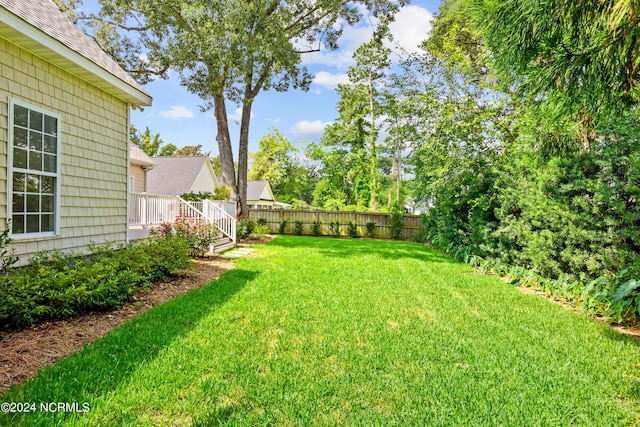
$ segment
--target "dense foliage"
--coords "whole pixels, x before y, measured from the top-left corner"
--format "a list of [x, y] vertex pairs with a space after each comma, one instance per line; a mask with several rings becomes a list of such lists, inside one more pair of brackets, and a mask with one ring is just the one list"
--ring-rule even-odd
[[[576, 74], [567, 71], [580, 67], [579, 59], [566, 50], [573, 42], [594, 48], [581, 58], [599, 58], [602, 52], [624, 54], [630, 46], [618, 44], [628, 36], [608, 36], [597, 29], [614, 19], [622, 27], [628, 26], [628, 18], [615, 13], [612, 3], [563, 9], [535, 8], [532, 3], [454, 0], [445, 1], [435, 22], [432, 36], [423, 46], [424, 52], [408, 60], [407, 69], [418, 73], [434, 96], [425, 102], [422, 115], [429, 118], [411, 159], [416, 168], [414, 191], [431, 206], [422, 221], [433, 244], [462, 259], [472, 260], [516, 277], [516, 283], [531, 282], [593, 310], [619, 319], [639, 316], [640, 238], [640, 126], [638, 108], [624, 92], [630, 90], [626, 81], [615, 85], [612, 80], [627, 78], [611, 70], [624, 67], [624, 61], [617, 57], [606, 63], [596, 61]], [[586, 25], [576, 27], [573, 13]], [[552, 27], [557, 20], [571, 24]]]
[[164, 279], [190, 266], [187, 245], [183, 239], [173, 238], [164, 238], [115, 248], [110, 246], [92, 246], [90, 255], [84, 256], [76, 253], [44, 252], [31, 259], [29, 266], [13, 269], [0, 276], [0, 327], [20, 327], [27, 326], [46, 319], [71, 317], [85, 312], [105, 310], [119, 305], [126, 301], [128, 297], [154, 281]]

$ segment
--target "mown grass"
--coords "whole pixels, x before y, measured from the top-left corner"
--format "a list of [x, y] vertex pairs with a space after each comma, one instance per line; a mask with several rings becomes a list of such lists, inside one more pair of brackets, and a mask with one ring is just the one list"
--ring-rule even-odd
[[404, 242], [329, 239], [282, 236], [237, 262], [237, 267], [208, 286], [146, 313], [22, 386], [13, 388], [0, 402], [89, 402], [92, 411], [84, 414], [0, 414], [0, 425], [147, 426], [182, 425], [441, 425], [461, 426], [638, 425], [640, 421], [640, 344], [590, 320], [533, 295], [526, 295], [493, 277], [475, 274], [467, 267], [421, 245]]

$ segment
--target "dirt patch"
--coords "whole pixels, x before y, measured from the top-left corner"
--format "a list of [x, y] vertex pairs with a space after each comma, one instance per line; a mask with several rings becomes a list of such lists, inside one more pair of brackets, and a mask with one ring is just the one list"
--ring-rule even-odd
[[193, 289], [202, 287], [234, 267], [233, 262], [216, 256], [206, 258], [196, 259], [191, 270], [185, 271], [170, 281], [157, 283], [131, 297], [124, 306], [107, 312], [89, 314], [75, 319], [47, 321], [21, 330], [0, 331], [0, 393], [5, 392], [10, 386], [35, 376], [39, 370], [79, 350], [86, 344], [93, 342], [130, 319], [153, 307], [164, 303]]

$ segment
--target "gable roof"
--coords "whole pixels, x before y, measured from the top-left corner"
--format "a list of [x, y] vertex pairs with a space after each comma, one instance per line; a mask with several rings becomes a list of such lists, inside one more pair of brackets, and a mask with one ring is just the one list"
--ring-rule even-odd
[[275, 201], [275, 198], [272, 192], [269, 182], [265, 180], [254, 180], [250, 181], [247, 181], [247, 200], [250, 201], [264, 200]]
[[140, 149], [137, 145], [131, 143], [129, 144], [130, 150], [130, 158], [131, 164], [146, 167], [150, 169], [157, 165], [156, 163]]
[[0, 36], [30, 52], [119, 98], [138, 106], [151, 105], [151, 96], [107, 54], [101, 48], [79, 29], [49, 0], [0, 0]]
[[147, 179], [147, 190], [150, 194], [167, 195], [179, 195], [187, 193], [191, 191], [193, 185], [204, 167], [211, 168], [212, 177], [212, 187], [215, 185], [214, 180], [215, 175], [207, 157], [203, 156], [185, 156], [181, 157], [167, 156], [157, 156], [150, 159], [158, 166], [148, 172]]

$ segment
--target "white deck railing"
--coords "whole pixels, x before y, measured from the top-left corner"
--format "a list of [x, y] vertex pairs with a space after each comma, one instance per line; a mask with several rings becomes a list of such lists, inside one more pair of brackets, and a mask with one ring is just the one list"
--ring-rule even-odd
[[204, 200], [200, 202], [188, 202], [180, 198], [180, 215], [192, 218], [199, 218], [215, 225], [217, 229], [221, 231], [224, 235], [228, 237], [235, 243], [236, 241], [236, 219], [227, 213], [211, 201], [209, 200]]
[[129, 226], [141, 226], [145, 228], [165, 222], [173, 222], [180, 213], [180, 200], [173, 196], [168, 196], [152, 195], [145, 193], [130, 193], [130, 209]]
[[173, 223], [179, 216], [199, 219], [214, 224], [216, 228], [235, 243], [236, 239], [236, 219], [222, 208], [232, 205], [226, 202], [205, 200], [200, 202], [187, 202], [179, 197], [155, 195], [144, 193], [130, 193], [130, 211], [129, 226], [146, 229], [165, 222]]

